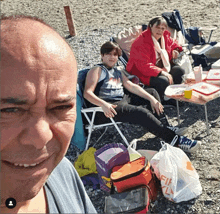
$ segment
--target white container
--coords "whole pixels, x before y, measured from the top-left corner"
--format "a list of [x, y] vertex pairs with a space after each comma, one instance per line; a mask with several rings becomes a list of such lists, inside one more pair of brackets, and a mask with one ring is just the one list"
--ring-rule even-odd
[[220, 59], [218, 60], [214, 63], [213, 63], [211, 67], [214, 69], [220, 69]]
[[194, 67], [193, 71], [195, 76], [195, 79], [196, 83], [203, 81], [202, 80], [202, 74], [203, 70], [201, 65]]

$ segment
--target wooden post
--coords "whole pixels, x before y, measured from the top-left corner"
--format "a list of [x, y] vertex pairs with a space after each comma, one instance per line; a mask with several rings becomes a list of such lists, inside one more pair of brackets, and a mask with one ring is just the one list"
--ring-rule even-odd
[[71, 36], [75, 36], [76, 34], [75, 28], [73, 22], [71, 11], [69, 6], [64, 6], [64, 9], [66, 17], [69, 30]]

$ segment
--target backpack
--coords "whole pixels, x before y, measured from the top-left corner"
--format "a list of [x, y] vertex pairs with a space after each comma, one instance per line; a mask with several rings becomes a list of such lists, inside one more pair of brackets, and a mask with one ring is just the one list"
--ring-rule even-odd
[[166, 20], [169, 27], [172, 28], [176, 29], [178, 31], [182, 30], [181, 29], [181, 24], [177, 15], [175, 14], [180, 12], [177, 10], [172, 11], [174, 12], [166, 12], [162, 13], [162, 17]]

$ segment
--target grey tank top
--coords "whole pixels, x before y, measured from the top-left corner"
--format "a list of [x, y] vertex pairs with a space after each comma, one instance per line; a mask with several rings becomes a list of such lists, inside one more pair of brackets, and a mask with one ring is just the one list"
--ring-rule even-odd
[[107, 101], [117, 101], [122, 99], [124, 95], [124, 92], [122, 82], [122, 75], [120, 71], [115, 68], [109, 69], [108, 69], [103, 65], [101, 65], [102, 73], [99, 80], [95, 90], [95, 94], [100, 98]]

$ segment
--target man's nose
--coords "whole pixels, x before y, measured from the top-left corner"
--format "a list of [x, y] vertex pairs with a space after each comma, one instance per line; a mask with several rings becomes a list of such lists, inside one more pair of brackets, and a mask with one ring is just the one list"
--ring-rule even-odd
[[20, 143], [24, 145], [33, 145], [37, 149], [41, 149], [53, 138], [53, 134], [50, 123], [49, 123], [47, 119], [43, 117], [39, 118], [32, 118], [32, 120], [28, 127], [24, 130], [22, 135], [20, 139]]

